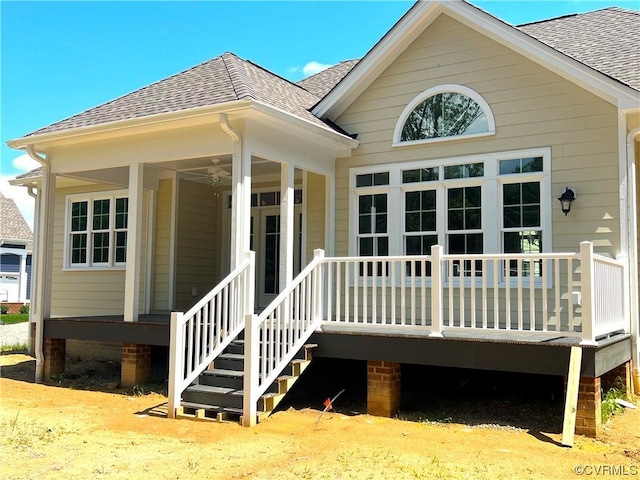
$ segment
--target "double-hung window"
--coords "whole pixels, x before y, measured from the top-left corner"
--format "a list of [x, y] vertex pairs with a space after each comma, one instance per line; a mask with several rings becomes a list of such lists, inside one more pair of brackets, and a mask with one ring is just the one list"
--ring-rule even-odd
[[74, 195], [67, 197], [67, 216], [66, 259], [65, 264], [67, 268], [100, 268], [118, 266], [123, 266], [126, 262], [127, 229], [128, 217], [128, 199], [125, 192], [101, 192], [90, 195]]

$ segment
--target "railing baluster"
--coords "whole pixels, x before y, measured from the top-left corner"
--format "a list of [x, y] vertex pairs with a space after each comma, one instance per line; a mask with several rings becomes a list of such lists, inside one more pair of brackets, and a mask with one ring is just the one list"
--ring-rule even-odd
[[482, 328], [487, 330], [488, 320], [488, 313], [487, 282], [487, 278], [489, 273], [488, 264], [488, 260], [483, 258], [482, 261], [482, 274], [481, 278], [482, 286], [481, 284], [482, 292]]
[[476, 279], [476, 271], [475, 260], [471, 260], [471, 266], [470, 289], [470, 304], [471, 322], [470, 327], [475, 328], [476, 326], [476, 287], [475, 283]]
[[500, 292], [500, 281], [501, 277], [500, 270], [500, 260], [493, 260], [493, 268], [494, 272], [493, 279], [493, 288], [494, 310], [494, 330], [500, 330], [500, 316], [499, 312]]
[[523, 330], [523, 307], [524, 309], [523, 300], [523, 292], [522, 283], [523, 269], [522, 271], [523, 260], [519, 259], [517, 262], [517, 295], [518, 303], [517, 301], [518, 315], [518, 329], [519, 331]]
[[511, 267], [510, 260], [506, 260], [505, 263], [505, 310], [506, 326], [506, 330], [511, 330]]
[[401, 325], [405, 326], [406, 324], [406, 281], [407, 277], [406, 272], [406, 264], [403, 260], [400, 263], [400, 267], [401, 297], [400, 301], [401, 307]]
[[397, 280], [396, 276], [397, 272], [396, 271], [397, 267], [395, 259], [391, 264], [392, 267], [391, 272], [392, 276], [391, 281], [391, 324], [394, 325], [396, 324], [396, 290], [397, 292], [396, 285]]
[[454, 325], [454, 317], [455, 313], [454, 304], [454, 272], [454, 262], [451, 258], [447, 262], [448, 292], [449, 297], [448, 312], [448, 326], [453, 327]]
[[535, 297], [535, 260], [531, 258], [529, 260], [529, 273], [530, 271], [529, 280], [530, 309], [530, 326], [529, 330], [532, 331], [536, 330]]
[[421, 317], [420, 326], [427, 326], [427, 304], [426, 300], [427, 292], [426, 270], [427, 264], [427, 260], [423, 259], [421, 261], [421, 279], [420, 277], [421, 287], [420, 293], [421, 301]]
[[548, 331], [548, 321], [549, 317], [548, 302], [548, 291], [547, 293], [548, 282], [547, 277], [550, 266], [550, 261], [544, 259], [541, 263], [541, 269], [542, 267], [541, 276], [542, 302], [542, 331]]
[[341, 311], [342, 301], [342, 292], [341, 288], [342, 274], [341, 270], [342, 262], [338, 261], [335, 262], [336, 274], [335, 276], [336, 280], [336, 285], [335, 289], [336, 293], [335, 298], [336, 303], [335, 314], [336, 316], [335, 321], [341, 321], [341, 317], [342, 309]]
[[569, 331], [572, 332], [574, 331], [574, 309], [572, 300], [574, 279], [573, 276], [573, 259], [568, 259], [568, 270], [567, 293], [567, 307], [568, 313]]
[[459, 303], [460, 307], [459, 316], [459, 326], [463, 327], [466, 326], [465, 303], [465, 271], [464, 260], [461, 260], [461, 266], [459, 278], [459, 296], [460, 294]]
[[367, 295], [368, 279], [368, 263], [366, 261], [363, 269], [362, 282], [362, 323], [367, 325], [368, 321], [368, 303], [367, 299], [368, 299]]
[[372, 278], [371, 283], [372, 284], [371, 291], [371, 323], [374, 324], [378, 323], [377, 306], [377, 287], [378, 269], [378, 265], [381, 265], [383, 263], [374, 262], [372, 274]]
[[411, 317], [410, 324], [415, 327], [416, 323], [416, 310], [415, 283], [416, 279], [415, 272], [415, 265], [412, 261], [411, 266], [411, 280], [410, 291], [411, 289], [410, 297], [411, 297], [410, 301], [411, 305], [410, 304]]
[[386, 296], [387, 296], [386, 288], [387, 272], [389, 271], [390, 265], [389, 259], [384, 262], [384, 269], [382, 273], [381, 280], [381, 324], [387, 324]]

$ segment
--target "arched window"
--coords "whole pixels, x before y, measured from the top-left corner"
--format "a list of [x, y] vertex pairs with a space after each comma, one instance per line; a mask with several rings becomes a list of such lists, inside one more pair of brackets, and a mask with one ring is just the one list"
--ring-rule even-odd
[[478, 93], [467, 87], [459, 85], [442, 85], [423, 92], [406, 106], [399, 119], [394, 134], [394, 145], [398, 144], [431, 142], [463, 137], [491, 135], [495, 133], [495, 124], [492, 112], [488, 104]]

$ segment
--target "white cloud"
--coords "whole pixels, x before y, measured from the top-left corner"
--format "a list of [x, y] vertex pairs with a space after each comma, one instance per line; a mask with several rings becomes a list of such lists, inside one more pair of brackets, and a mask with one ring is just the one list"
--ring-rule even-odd
[[0, 190], [5, 197], [13, 199], [17, 206], [20, 210], [27, 223], [33, 231], [34, 225], [34, 199], [28, 195], [27, 188], [23, 187], [15, 186], [9, 184], [9, 180], [13, 179], [20, 174], [41, 166], [26, 154], [23, 154], [14, 159], [11, 163], [14, 169], [19, 171], [13, 174], [0, 173]]
[[322, 71], [332, 66], [332, 65], [328, 64], [324, 64], [314, 61], [310, 61], [301, 69], [305, 76], [313, 75]]
[[40, 164], [34, 160], [27, 154], [22, 154], [13, 160], [12, 164], [14, 168], [23, 172], [27, 172], [39, 167], [40, 167]]

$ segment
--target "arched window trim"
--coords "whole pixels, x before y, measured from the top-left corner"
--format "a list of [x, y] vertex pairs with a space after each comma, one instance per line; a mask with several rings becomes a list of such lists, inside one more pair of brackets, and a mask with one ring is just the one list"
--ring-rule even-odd
[[[452, 84], [443, 84], [426, 90], [415, 97], [404, 109], [400, 115], [393, 134], [393, 147], [400, 146], [416, 145], [430, 143], [435, 143], [495, 135], [495, 120], [491, 109], [489, 105], [480, 94], [468, 87], [462, 85]], [[406, 141], [402, 141], [401, 137], [404, 126], [409, 116], [420, 103], [433, 96], [449, 92], [458, 93], [472, 99], [482, 108], [487, 120], [488, 131], [479, 133], [450, 136]]]

